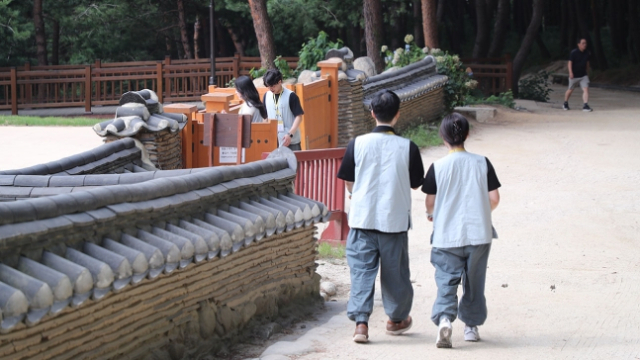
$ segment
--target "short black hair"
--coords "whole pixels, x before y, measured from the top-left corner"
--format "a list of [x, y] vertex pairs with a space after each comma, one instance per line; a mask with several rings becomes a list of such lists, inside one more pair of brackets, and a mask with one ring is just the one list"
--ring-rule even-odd
[[468, 135], [469, 131], [469, 124], [467, 119], [463, 115], [454, 112], [444, 117], [441, 124], [440, 128], [439, 133], [442, 139], [451, 145], [456, 146], [463, 145]]
[[577, 40], [576, 44], [578, 44], [583, 40], [588, 43], [587, 39], [585, 38], [587, 37], [578, 37]]
[[281, 72], [277, 69], [269, 69], [265, 74], [263, 78], [264, 85], [267, 87], [276, 85], [278, 82], [282, 80], [282, 76]]
[[374, 94], [371, 103], [371, 109], [373, 112], [376, 119], [380, 122], [387, 123], [391, 123], [398, 113], [400, 106], [400, 99], [397, 94], [387, 89], [383, 89]]

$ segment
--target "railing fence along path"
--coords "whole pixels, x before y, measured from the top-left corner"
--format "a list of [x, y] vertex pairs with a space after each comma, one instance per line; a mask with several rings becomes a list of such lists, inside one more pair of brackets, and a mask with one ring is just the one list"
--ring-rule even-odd
[[497, 58], [473, 58], [461, 59], [464, 66], [470, 68], [473, 72], [473, 78], [478, 81], [478, 88], [482, 91], [485, 96], [497, 95], [506, 91], [512, 89], [512, 79], [513, 69], [511, 57], [508, 54], [503, 57]]
[[[20, 67], [0, 68], [0, 110], [11, 110], [13, 115], [17, 115], [19, 110], [34, 108], [79, 107], [84, 106], [85, 112], [90, 113], [93, 105], [116, 105], [123, 93], [147, 88], [156, 91], [160, 102], [199, 101], [202, 94], [207, 92], [210, 73], [209, 59], [182, 60], [173, 60], [168, 57], [163, 61], [148, 61], [109, 63], [102, 63], [99, 59], [90, 65], [74, 65], [32, 66], [28, 64]], [[260, 57], [245, 57], [237, 56], [216, 59], [216, 79], [218, 86], [223, 86], [233, 78], [248, 74], [252, 68], [261, 68]], [[298, 58], [286, 57], [291, 69], [297, 68]]]

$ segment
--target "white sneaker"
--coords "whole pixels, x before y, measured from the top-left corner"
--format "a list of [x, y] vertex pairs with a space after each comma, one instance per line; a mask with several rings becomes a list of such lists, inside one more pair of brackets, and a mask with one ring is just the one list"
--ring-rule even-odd
[[464, 337], [465, 341], [470, 341], [475, 342], [480, 340], [480, 338], [477, 326], [469, 327], [471, 326], [465, 326], [464, 333]]
[[443, 316], [440, 320], [437, 339], [436, 342], [436, 348], [452, 348], [451, 338], [452, 332], [452, 326], [450, 320]]

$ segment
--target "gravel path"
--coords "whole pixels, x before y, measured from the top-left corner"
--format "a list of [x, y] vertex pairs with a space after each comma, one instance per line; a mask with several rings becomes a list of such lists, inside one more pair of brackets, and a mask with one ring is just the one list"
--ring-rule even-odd
[[[405, 336], [393, 337], [384, 334], [386, 317], [381, 306], [379, 292], [370, 325], [370, 344], [360, 345], [351, 342], [354, 324], [347, 319], [345, 313], [349, 283], [347, 267], [340, 265], [323, 264], [318, 270], [325, 278], [337, 282], [341, 291], [335, 302], [327, 302], [327, 311], [317, 320], [306, 325], [307, 331], [289, 335], [265, 350], [262, 359], [425, 359], [429, 358], [520, 359], [572, 358], [587, 359], [640, 359], [640, 155], [640, 95], [629, 93], [592, 89], [592, 113], [560, 110], [564, 87], [555, 87], [551, 105], [520, 102], [530, 113], [501, 109], [497, 118], [488, 123], [475, 123], [467, 144], [467, 149], [490, 158], [503, 185], [501, 189], [502, 202], [494, 214], [494, 224], [501, 238], [494, 241], [490, 257], [486, 292], [489, 314], [486, 324], [480, 328], [482, 342], [466, 343], [463, 339], [463, 324], [454, 321], [453, 349], [435, 349], [436, 328], [429, 319], [436, 289], [429, 260], [431, 224], [424, 220], [424, 195], [417, 191], [413, 192], [414, 229], [410, 232], [410, 255], [415, 294], [413, 309], [414, 327]], [[447, 153], [444, 147], [423, 150], [425, 167]], [[571, 103], [573, 108], [580, 109], [579, 90]]]

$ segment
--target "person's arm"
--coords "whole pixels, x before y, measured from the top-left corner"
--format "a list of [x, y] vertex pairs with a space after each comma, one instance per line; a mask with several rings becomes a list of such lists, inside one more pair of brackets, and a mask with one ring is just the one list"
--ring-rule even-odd
[[489, 192], [489, 198], [491, 206], [491, 211], [495, 210], [499, 204], [500, 200], [500, 196], [498, 188], [494, 190]]
[[414, 142], [410, 142], [409, 170], [410, 178], [410, 185], [413, 190], [415, 190], [421, 187], [423, 183], [424, 173], [424, 168], [419, 148]]
[[436, 196], [436, 195], [427, 194], [425, 201], [425, 203], [427, 214], [427, 219], [432, 222], [433, 220], [433, 214]]
[[345, 181], [345, 186], [350, 195], [352, 193], [355, 180], [355, 160], [354, 156], [355, 148], [355, 139], [352, 139], [348, 144], [338, 172], [337, 177]]
[[[353, 190], [353, 186], [354, 182], [346, 181], [345, 180], [345, 185], [348, 192], [351, 194]], [[351, 195], [349, 195], [349, 198], [351, 198]]]
[[574, 77], [572, 70], [572, 62], [573, 61], [569, 60], [568, 63], [569, 79], [573, 79]]
[[295, 118], [291, 128], [289, 131], [289, 133], [284, 135], [283, 139], [281, 139], [283, 146], [289, 146], [291, 142], [292, 137], [289, 134], [295, 134], [302, 121], [302, 115], [299, 115], [295, 117]]

